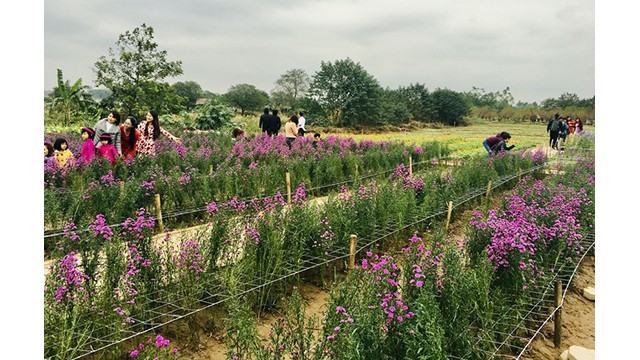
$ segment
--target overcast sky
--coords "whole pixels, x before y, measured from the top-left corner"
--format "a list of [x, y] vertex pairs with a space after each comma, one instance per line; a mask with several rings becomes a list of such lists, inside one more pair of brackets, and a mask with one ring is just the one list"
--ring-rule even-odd
[[180, 81], [196, 81], [205, 90], [224, 94], [233, 84], [248, 83], [268, 92], [273, 89], [275, 81], [288, 70], [301, 68], [311, 77], [320, 69], [321, 61], [330, 62], [349, 58], [358, 63], [384, 87], [394, 89], [414, 83], [424, 84], [431, 92], [440, 87], [462, 92], [477, 87], [489, 92], [500, 91], [508, 87], [517, 101], [539, 101], [567, 92], [577, 94], [581, 99], [595, 96], [595, 2], [575, 0], [561, 1], [549, 0], [527, 1], [497, 0], [469, 1], [398, 0], [274, 0], [270, 1], [242, 0], [225, 1], [215, 0], [189, 1], [58, 0], [44, 2], [44, 90], [51, 90], [56, 84], [56, 68], [62, 69], [64, 79], [73, 82], [81, 77], [85, 85], [95, 86], [94, 64], [100, 56], [107, 55], [109, 48], [114, 48], [119, 35], [144, 23], [155, 30], [154, 39], [160, 50], [168, 51], [168, 60], [182, 60], [183, 76], [167, 79], [170, 84]]

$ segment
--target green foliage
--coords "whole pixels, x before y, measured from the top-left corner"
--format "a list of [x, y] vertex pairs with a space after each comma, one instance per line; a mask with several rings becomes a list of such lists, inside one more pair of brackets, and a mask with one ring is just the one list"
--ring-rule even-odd
[[403, 93], [398, 90], [394, 90], [384, 89], [381, 99], [381, 114], [380, 123], [406, 123], [409, 121], [410, 115], [407, 104], [404, 99]]
[[310, 82], [310, 78], [303, 69], [290, 69], [276, 81], [276, 85], [271, 94], [271, 103], [280, 108], [285, 108], [292, 109], [299, 108], [299, 100], [305, 97], [309, 89]]
[[195, 107], [197, 99], [204, 97], [204, 92], [201, 87], [197, 82], [193, 81], [187, 81], [185, 82], [178, 82], [172, 85], [175, 90], [177, 95], [186, 99], [187, 99], [186, 106], [187, 111], [192, 109]]
[[433, 101], [426, 86], [422, 84], [417, 83], [415, 84], [411, 84], [407, 87], [400, 87], [399, 90], [402, 94], [412, 120], [427, 122], [435, 118], [435, 111]]
[[254, 85], [244, 83], [231, 86], [228, 91], [224, 96], [225, 100], [229, 102], [233, 106], [238, 107], [241, 111], [243, 116], [246, 110], [255, 111], [261, 111], [269, 101], [269, 96], [265, 91], [257, 89]]
[[230, 122], [234, 115], [234, 110], [216, 98], [212, 98], [207, 100], [204, 105], [196, 110], [197, 115], [197, 119], [195, 123], [197, 129], [204, 130], [215, 130], [227, 126]]
[[314, 74], [309, 94], [320, 104], [326, 117], [336, 126], [349, 126], [376, 123], [380, 118], [380, 106], [383, 90], [376, 79], [359, 64], [348, 58], [344, 60], [338, 60], [334, 63], [322, 61], [320, 70]]
[[154, 108], [162, 112], [171, 112], [176, 110], [176, 104], [182, 103], [181, 98], [176, 93], [175, 89], [166, 83], [162, 82], [165, 78], [177, 76], [183, 73], [180, 61], [167, 61], [167, 52], [158, 50], [158, 45], [153, 41], [154, 29], [144, 23], [132, 31], [127, 31], [119, 36], [115, 50], [109, 47], [109, 57], [101, 56], [95, 64], [96, 84], [105, 86], [113, 92], [110, 100], [114, 105], [125, 109], [125, 113], [139, 113], [147, 109]]
[[49, 95], [44, 99], [49, 111], [49, 119], [56, 119], [58, 115], [62, 117], [62, 122], [66, 127], [70, 126], [72, 121], [79, 117], [84, 118], [90, 117], [94, 119], [98, 119], [96, 105], [91, 96], [86, 90], [87, 87], [82, 85], [82, 79], [78, 79], [74, 84], [70, 86], [68, 81], [63, 81], [63, 75], [62, 70], [57, 69], [57, 85]]
[[435, 110], [437, 114], [437, 119], [442, 122], [448, 125], [454, 125], [461, 122], [462, 118], [470, 113], [470, 106], [464, 95], [448, 89], [437, 89], [431, 94], [434, 104]]

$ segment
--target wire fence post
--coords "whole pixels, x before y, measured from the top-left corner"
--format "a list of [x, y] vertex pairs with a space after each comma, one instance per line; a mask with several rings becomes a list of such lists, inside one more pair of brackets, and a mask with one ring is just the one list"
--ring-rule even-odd
[[288, 205], [291, 205], [291, 185], [290, 174], [287, 170], [286, 174], [286, 178], [287, 196], [287, 201]]
[[120, 191], [120, 197], [123, 198], [124, 198], [124, 193], [125, 195], [124, 188], [124, 181], [121, 181], [119, 185]]
[[355, 167], [355, 177], [357, 178], [359, 174], [358, 164], [356, 162]]
[[490, 195], [492, 182], [490, 181], [492, 180], [489, 180], [487, 186], [486, 195], [487, 199]]
[[409, 159], [409, 174], [411, 177], [413, 173], [412, 169], [413, 167], [412, 158], [410, 154]]
[[555, 309], [556, 307], [554, 318], [554, 345], [556, 348], [560, 348], [562, 339], [561, 340], [562, 330], [562, 281], [558, 280], [555, 284]]
[[209, 175], [211, 176], [213, 173], [213, 165], [211, 164], [209, 168]]
[[447, 217], [446, 221], [445, 230], [448, 230], [450, 222], [452, 210], [452, 205], [453, 205], [452, 201], [449, 201], [448, 204], [448, 208]]
[[160, 194], [155, 194], [155, 202], [157, 221], [158, 221], [158, 225], [160, 232], [164, 232], [164, 229], [162, 217], [161, 204]]
[[348, 270], [350, 271], [354, 269], [355, 265], [355, 256], [357, 240], [357, 235], [353, 234], [351, 235], [350, 236], [350, 242], [348, 266]]

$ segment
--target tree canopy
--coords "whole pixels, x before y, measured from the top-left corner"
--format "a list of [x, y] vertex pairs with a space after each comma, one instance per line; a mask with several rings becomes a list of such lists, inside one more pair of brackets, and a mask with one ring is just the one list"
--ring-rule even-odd
[[141, 26], [120, 35], [116, 43], [115, 49], [109, 48], [109, 55], [100, 57], [95, 64], [96, 85], [102, 85], [109, 89], [113, 92], [109, 102], [115, 106], [123, 108], [128, 113], [136, 113], [143, 112], [150, 108], [155, 108], [161, 111], [173, 111], [175, 106], [181, 102], [174, 88], [163, 80], [167, 78], [182, 75], [181, 61], [168, 61], [166, 50], [159, 50], [157, 45], [154, 41], [154, 28], [143, 23]]
[[275, 82], [275, 86], [271, 93], [271, 100], [273, 104], [280, 107], [293, 108], [298, 108], [300, 99], [306, 96], [310, 85], [310, 78], [303, 69], [290, 69]]
[[260, 111], [269, 101], [269, 96], [265, 91], [257, 89], [254, 85], [246, 84], [238, 84], [230, 87], [228, 91], [224, 96], [225, 100], [229, 102], [232, 105], [240, 109], [242, 116], [246, 110], [255, 111]]
[[326, 116], [333, 125], [344, 126], [363, 124], [370, 122], [376, 122], [380, 117], [380, 103], [383, 91], [377, 80], [359, 64], [348, 58], [344, 60], [338, 60], [333, 63], [322, 61], [320, 70], [314, 74], [310, 90], [310, 94], [321, 106]]

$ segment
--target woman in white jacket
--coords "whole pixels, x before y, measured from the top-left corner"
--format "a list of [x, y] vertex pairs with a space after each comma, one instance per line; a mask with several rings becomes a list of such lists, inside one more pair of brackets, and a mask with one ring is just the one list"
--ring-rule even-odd
[[94, 145], [98, 148], [102, 145], [100, 141], [100, 137], [104, 134], [109, 134], [111, 137], [113, 145], [116, 147], [119, 157], [122, 155], [121, 146], [121, 132], [119, 127], [120, 119], [121, 121], [120, 114], [114, 110], [109, 113], [108, 117], [100, 120], [96, 123], [93, 130], [95, 134], [93, 139]]

